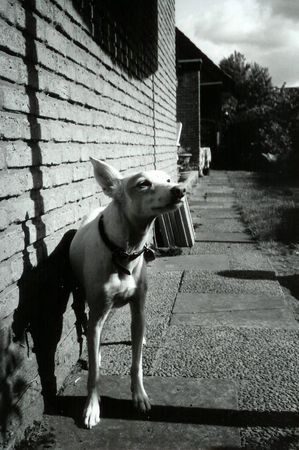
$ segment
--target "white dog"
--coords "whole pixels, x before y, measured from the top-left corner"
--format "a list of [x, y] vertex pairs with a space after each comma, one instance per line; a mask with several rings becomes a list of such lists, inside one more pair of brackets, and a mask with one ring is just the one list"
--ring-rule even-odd
[[151, 227], [156, 216], [175, 209], [180, 205], [186, 191], [179, 185], [170, 182], [169, 176], [161, 171], [140, 172], [132, 176], [124, 177], [116, 169], [101, 161], [91, 158], [95, 177], [106, 195], [113, 199], [106, 208], [100, 208], [91, 215], [77, 232], [72, 242], [70, 250], [71, 265], [84, 290], [89, 309], [88, 333], [87, 338], [89, 364], [88, 385], [88, 394], [83, 416], [84, 423], [87, 428], [95, 426], [100, 420], [100, 410], [97, 385], [99, 379], [100, 355], [100, 340], [102, 328], [111, 309], [130, 303], [131, 311], [132, 356], [131, 379], [132, 398], [135, 406], [144, 412], [150, 409], [150, 402], [143, 386], [142, 363], [142, 347], [145, 327], [144, 314], [144, 304], [147, 289], [145, 259], [152, 252], [147, 247]]

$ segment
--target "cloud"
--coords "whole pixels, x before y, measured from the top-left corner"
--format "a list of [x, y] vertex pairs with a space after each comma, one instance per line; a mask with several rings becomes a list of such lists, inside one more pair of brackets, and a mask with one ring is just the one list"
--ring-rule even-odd
[[188, 37], [212, 59], [217, 63], [224, 57], [229, 56], [235, 49], [244, 54], [249, 61], [255, 61], [264, 66], [269, 67], [274, 83], [280, 85], [285, 81], [289, 84], [294, 84], [299, 77], [299, 58], [294, 56], [299, 54], [299, 1], [285, 0], [177, 0], [177, 24]]
[[[285, 17], [295, 22], [299, 20], [299, 2], [296, 0], [266, 0], [271, 8], [274, 15], [280, 15]], [[261, 2], [259, 3], [264, 3], [264, 0], [258, 0]]]

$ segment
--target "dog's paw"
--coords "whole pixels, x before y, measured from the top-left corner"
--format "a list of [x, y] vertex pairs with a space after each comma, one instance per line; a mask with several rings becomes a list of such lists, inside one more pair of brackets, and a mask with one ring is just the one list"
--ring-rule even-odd
[[133, 403], [135, 408], [145, 413], [146, 412], [147, 412], [151, 409], [151, 405], [148, 397], [145, 391], [144, 392], [138, 391], [140, 392], [133, 392], [132, 395]]
[[85, 408], [83, 414], [83, 418], [84, 424], [86, 428], [90, 429], [96, 425], [100, 422], [100, 408], [99, 401], [97, 396], [93, 396], [89, 398], [88, 398], [86, 402]]

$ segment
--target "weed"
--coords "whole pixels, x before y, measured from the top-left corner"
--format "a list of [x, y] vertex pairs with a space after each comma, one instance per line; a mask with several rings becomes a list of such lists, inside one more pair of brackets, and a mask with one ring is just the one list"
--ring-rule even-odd
[[2, 440], [5, 444], [8, 426], [12, 416], [16, 416], [21, 422], [22, 418], [20, 409], [17, 403], [18, 400], [25, 387], [25, 383], [22, 377], [18, 374], [22, 361], [20, 355], [14, 346], [10, 341], [10, 336], [1, 336], [0, 341], [0, 427], [2, 435]]
[[15, 446], [15, 450], [31, 450], [40, 449], [53, 448], [56, 442], [55, 435], [52, 430], [47, 428], [44, 424], [38, 421], [34, 421], [33, 426], [29, 427], [25, 430], [25, 434], [23, 439], [19, 444]]

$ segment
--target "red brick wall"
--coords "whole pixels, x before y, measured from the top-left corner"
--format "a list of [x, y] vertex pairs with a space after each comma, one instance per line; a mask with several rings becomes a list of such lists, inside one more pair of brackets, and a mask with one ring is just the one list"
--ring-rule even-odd
[[[1, 0], [0, 5], [0, 191], [0, 315], [2, 332], [10, 328], [13, 313], [19, 302], [18, 282], [28, 264], [34, 266], [51, 253], [67, 230], [77, 227], [82, 218], [91, 208], [108, 202], [94, 180], [89, 156], [104, 159], [125, 172], [156, 168], [165, 170], [176, 178], [176, 92], [174, 0], [157, 0], [156, 39], [147, 50], [153, 57], [148, 72], [139, 71], [138, 61], [134, 73], [116, 59], [117, 51], [111, 49], [111, 54], [93, 38], [94, 29], [92, 16], [88, 22], [72, 0], [37, 0], [33, 1]], [[78, 355], [72, 310], [68, 308], [65, 317], [65, 326], [57, 354], [57, 373], [59, 385]], [[25, 358], [26, 365], [32, 368], [27, 372], [26, 381], [31, 383], [31, 394], [23, 399], [23, 409], [36, 402], [35, 390], [40, 389], [33, 353], [29, 359]], [[26, 413], [29, 422], [35, 416]], [[119, 42], [120, 38], [116, 29], [115, 39]]]

